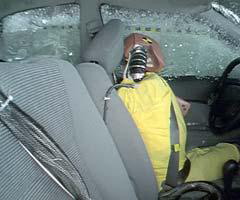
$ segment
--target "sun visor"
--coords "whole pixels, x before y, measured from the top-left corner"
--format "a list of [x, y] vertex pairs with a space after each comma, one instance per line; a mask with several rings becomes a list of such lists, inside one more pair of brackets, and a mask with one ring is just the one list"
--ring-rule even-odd
[[128, 0], [100, 0], [101, 3], [106, 3], [112, 5], [120, 6], [129, 8], [148, 9], [167, 12], [176, 12], [176, 11], [189, 13], [193, 13], [202, 12], [210, 9], [212, 0], [136, 0], [132, 1]]

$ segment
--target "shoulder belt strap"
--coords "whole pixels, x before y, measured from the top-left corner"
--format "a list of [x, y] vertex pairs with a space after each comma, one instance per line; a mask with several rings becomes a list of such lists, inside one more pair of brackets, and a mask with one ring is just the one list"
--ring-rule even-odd
[[171, 151], [170, 156], [167, 173], [166, 178], [166, 185], [173, 187], [175, 187], [177, 186], [179, 170], [179, 153], [180, 149], [179, 138], [179, 130], [177, 122], [177, 120], [172, 102], [171, 105], [170, 112], [171, 110], [170, 119], [170, 139]]

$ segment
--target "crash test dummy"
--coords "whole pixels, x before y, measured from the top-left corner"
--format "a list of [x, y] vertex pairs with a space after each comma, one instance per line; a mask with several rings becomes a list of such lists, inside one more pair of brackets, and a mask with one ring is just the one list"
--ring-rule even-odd
[[[238, 162], [240, 158], [240, 154], [237, 145], [226, 143], [220, 143], [215, 146], [193, 149], [189, 152], [185, 152], [187, 133], [184, 117], [190, 107], [189, 103], [175, 96], [172, 90], [166, 81], [158, 74], [164, 67], [164, 60], [158, 43], [153, 39], [147, 36], [137, 33], [133, 33], [126, 38], [124, 42], [124, 56], [127, 62], [130, 58], [132, 49], [137, 45], [143, 46], [147, 51], [147, 62], [144, 77], [139, 81], [134, 81], [132, 76], [124, 76], [121, 83], [128, 84], [134, 84], [135, 88], [119, 88], [118, 93], [123, 102], [130, 113], [138, 128], [147, 150], [155, 173], [156, 178], [160, 188], [167, 175], [171, 153], [173, 151], [178, 154], [179, 161], [178, 166], [179, 175], [183, 182], [196, 181], [212, 181], [222, 178], [222, 168], [225, 162], [232, 159]], [[172, 134], [177, 134], [178, 139], [177, 143], [172, 144], [171, 138]]]

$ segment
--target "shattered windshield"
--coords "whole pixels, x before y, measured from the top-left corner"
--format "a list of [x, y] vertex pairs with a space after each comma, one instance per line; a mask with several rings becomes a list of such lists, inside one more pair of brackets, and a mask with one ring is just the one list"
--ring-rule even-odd
[[226, 8], [233, 12], [233, 13], [239, 17], [240, 17], [240, 1], [238, 0], [219, 0], [218, 3], [219, 1], [219, 5], [221, 5]]
[[[164, 69], [161, 73], [167, 76], [193, 76], [202, 77], [211, 76], [215, 77], [220, 76], [224, 69], [232, 60], [240, 55], [239, 44], [236, 44], [230, 37], [220, 30], [216, 30], [216, 27], [206, 19], [199, 16], [192, 16], [180, 13], [173, 14], [169, 13], [154, 12], [149, 10], [130, 9], [117, 6], [103, 5], [101, 11], [103, 22], [106, 23], [111, 19], [120, 19], [125, 25], [125, 36], [133, 32], [139, 32], [148, 35], [158, 41], [164, 54], [166, 64]], [[215, 12], [213, 9], [211, 12]]]
[[[218, 4], [220, 3], [214, 2], [212, 4], [212, 8], [216, 11], [223, 15], [225, 17], [232, 21], [234, 23], [238, 25], [240, 24], [240, 20], [239, 13], [240, 15], [239, 11], [240, 13], [239, 7], [239, 3], [226, 1], [222, 4]], [[235, 10], [236, 12], [233, 11]]]

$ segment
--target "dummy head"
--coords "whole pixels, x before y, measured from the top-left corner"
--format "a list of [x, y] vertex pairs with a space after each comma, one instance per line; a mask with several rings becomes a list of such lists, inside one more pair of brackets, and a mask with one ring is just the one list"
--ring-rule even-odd
[[159, 72], [164, 66], [164, 61], [163, 56], [161, 52], [159, 44], [153, 39], [145, 35], [137, 33], [132, 33], [125, 39], [124, 44], [124, 53], [125, 59], [128, 59], [129, 55], [129, 53], [136, 45], [140, 45], [146, 48], [148, 55], [146, 71], [149, 72]]

